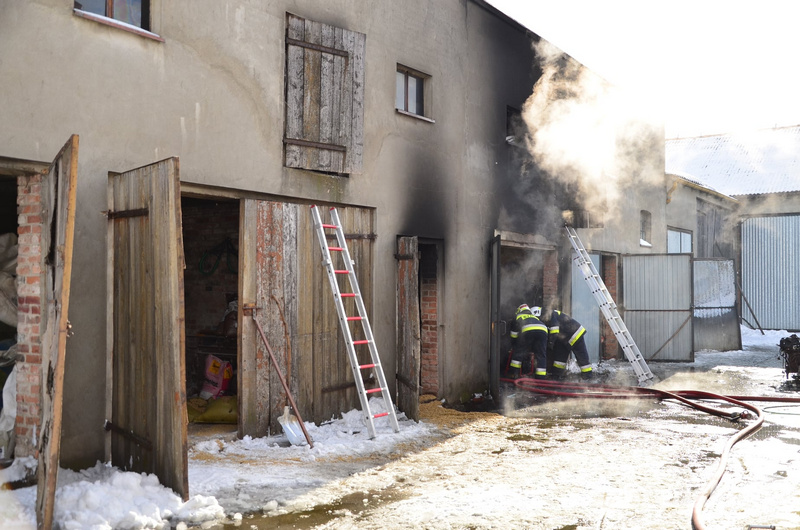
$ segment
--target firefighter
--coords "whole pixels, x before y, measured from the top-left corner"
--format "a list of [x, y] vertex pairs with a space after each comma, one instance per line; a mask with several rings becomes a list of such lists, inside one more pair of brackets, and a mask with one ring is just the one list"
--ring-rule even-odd
[[540, 379], [546, 378], [547, 350], [547, 328], [532, 312], [527, 304], [521, 304], [516, 311], [516, 316], [510, 334], [514, 341], [509, 374], [510, 378], [515, 379], [521, 375], [523, 363], [529, 361], [535, 364], [535, 378]]
[[566, 368], [570, 353], [574, 354], [583, 379], [592, 379], [594, 375], [584, 338], [586, 330], [581, 324], [562, 311], [553, 310], [542, 316], [542, 307], [532, 307], [532, 313], [540, 318], [548, 327], [548, 342], [552, 349], [552, 360], [551, 377], [558, 380], [563, 379], [566, 373]]

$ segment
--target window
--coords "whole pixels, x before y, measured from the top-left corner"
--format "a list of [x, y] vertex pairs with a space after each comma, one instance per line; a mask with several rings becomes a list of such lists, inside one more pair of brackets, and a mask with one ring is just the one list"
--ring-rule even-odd
[[512, 107], [507, 107], [506, 112], [506, 136], [505, 140], [508, 145], [517, 146], [524, 146], [523, 139], [525, 126], [521, 111]]
[[688, 231], [670, 228], [667, 229], [667, 253], [693, 253], [692, 244], [692, 233]]
[[338, 175], [360, 173], [362, 169], [364, 131], [365, 35], [351, 31], [312, 21], [287, 13], [285, 90], [286, 104], [284, 143], [284, 166]]
[[562, 210], [562, 219], [566, 224], [575, 228], [604, 228], [604, 216], [602, 212], [596, 210], [592, 211], [584, 209], [576, 209], [572, 210]]
[[396, 98], [395, 107], [399, 111], [419, 116], [426, 116], [425, 107], [425, 87], [430, 76], [403, 66], [398, 64], [396, 75]]
[[74, 8], [85, 12], [92, 13], [116, 20], [149, 31], [150, 29], [150, 0], [75, 0], [74, 4]]
[[650, 212], [645, 210], [640, 210], [640, 245], [645, 246], [652, 246], [651, 242], [651, 231], [652, 217]]

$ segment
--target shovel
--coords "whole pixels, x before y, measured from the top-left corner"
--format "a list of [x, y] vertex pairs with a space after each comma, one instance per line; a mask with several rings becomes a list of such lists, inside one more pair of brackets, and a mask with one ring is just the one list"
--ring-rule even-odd
[[306, 442], [301, 425], [296, 416], [290, 413], [290, 406], [285, 406], [283, 415], [277, 418], [281, 426], [289, 441], [293, 445], [301, 445]]

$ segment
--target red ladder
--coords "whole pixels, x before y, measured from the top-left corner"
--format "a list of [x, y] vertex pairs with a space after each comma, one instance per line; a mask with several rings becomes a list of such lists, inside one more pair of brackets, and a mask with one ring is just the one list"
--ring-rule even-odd
[[[394, 432], [399, 432], [399, 426], [378, 353], [377, 348], [354, 270], [354, 263], [350, 255], [336, 208], [330, 208], [331, 224], [323, 224], [318, 207], [315, 205], [311, 207], [315, 228], [323, 256], [322, 260], [328, 275], [341, 328], [343, 332], [349, 359], [370, 436], [374, 438], [376, 434], [374, 420], [384, 416], [388, 417]], [[370, 411], [369, 398], [370, 394], [379, 394], [383, 398], [386, 412], [374, 414]], [[356, 346], [368, 346], [371, 358], [371, 363], [360, 365], [356, 352]], [[372, 370], [379, 386], [369, 389], [365, 388], [362, 374], [362, 370]], [[350, 326], [350, 322], [361, 322], [364, 339], [354, 341]], [[355, 316], [348, 316], [345, 311], [343, 298], [352, 298], [359, 313]], [[350, 292], [341, 292], [337, 279], [338, 275], [346, 275], [349, 280]], [[334, 230], [338, 246], [328, 246], [327, 230]], [[338, 269], [334, 267], [332, 253], [340, 255], [344, 268]]]

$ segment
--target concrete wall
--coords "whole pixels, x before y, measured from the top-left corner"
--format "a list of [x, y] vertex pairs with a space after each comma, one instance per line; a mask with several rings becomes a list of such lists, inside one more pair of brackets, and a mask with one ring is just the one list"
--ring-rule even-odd
[[[488, 334], [488, 240], [498, 224], [499, 201], [495, 180], [506, 170], [506, 106], [520, 107], [532, 90], [535, 72], [529, 36], [515, 25], [466, 0], [430, 1], [421, 0], [356, 2], [350, 0], [245, 1], [230, 2], [154, 1], [153, 30], [164, 42], [73, 15], [73, 0], [35, 0], [5, 4], [0, 15], [0, 75], [6, 81], [0, 85], [0, 155], [49, 162], [72, 132], [80, 135], [78, 202], [70, 318], [75, 335], [68, 341], [61, 465], [83, 467], [103, 458], [105, 352], [106, 188], [108, 171], [126, 171], [173, 155], [181, 158], [181, 181], [274, 197], [360, 205], [377, 208], [378, 236], [375, 246], [375, 292], [373, 325], [388, 375], [394, 372], [395, 235], [403, 234], [444, 240], [443, 304], [444, 342], [439, 361], [445, 364], [440, 394], [451, 399], [466, 391], [479, 391], [487, 386]], [[366, 34], [365, 129], [363, 173], [345, 178], [283, 168], [285, 16], [287, 12]], [[430, 74], [430, 123], [397, 113], [394, 108], [396, 63]], [[458, 307], [471, 308], [466, 320]]]
[[[728, 252], [730, 248], [734, 248], [736, 243], [736, 233], [735, 229], [736, 217], [740, 205], [737, 200], [686, 182], [682, 179], [668, 175], [666, 179], [667, 198], [666, 213], [666, 227], [690, 231], [692, 235], [694, 256], [698, 257], [698, 199], [725, 213], [725, 217], [720, 227], [718, 251]], [[666, 246], [666, 228], [659, 236]], [[715, 253], [713, 257], [722, 257], [720, 253]]]
[[765, 215], [796, 214], [800, 211], [800, 192], [788, 192], [784, 193], [749, 195], [744, 195], [735, 197], [740, 201], [739, 213], [741, 217], [761, 216]]

